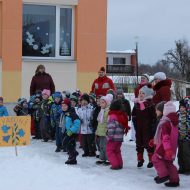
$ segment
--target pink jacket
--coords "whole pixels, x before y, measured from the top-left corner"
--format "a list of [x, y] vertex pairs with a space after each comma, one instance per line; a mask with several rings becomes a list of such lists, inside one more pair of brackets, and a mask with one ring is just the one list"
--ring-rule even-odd
[[[165, 152], [169, 150], [172, 151], [173, 154], [172, 159], [175, 159], [178, 143], [178, 117], [177, 113], [171, 113], [164, 117], [163, 115], [163, 117], [158, 125], [157, 131], [155, 137], [156, 148], [155, 153], [156, 154], [161, 158], [165, 158]], [[158, 134], [160, 133], [160, 135]], [[160, 129], [160, 132], [159, 131]]]

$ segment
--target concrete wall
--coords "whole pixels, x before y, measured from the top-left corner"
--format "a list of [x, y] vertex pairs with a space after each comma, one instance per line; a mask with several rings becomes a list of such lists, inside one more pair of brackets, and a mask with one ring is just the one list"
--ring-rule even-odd
[[52, 61], [46, 62], [48, 61], [43, 62], [25, 61], [22, 64], [22, 97], [24, 97], [29, 98], [30, 86], [32, 78], [34, 75], [36, 69], [39, 64], [43, 64], [45, 66], [46, 70], [46, 72], [50, 74], [52, 77], [54, 81], [55, 85], [57, 91], [69, 90], [72, 91], [76, 90], [77, 86], [76, 85], [76, 62], [58, 62]]

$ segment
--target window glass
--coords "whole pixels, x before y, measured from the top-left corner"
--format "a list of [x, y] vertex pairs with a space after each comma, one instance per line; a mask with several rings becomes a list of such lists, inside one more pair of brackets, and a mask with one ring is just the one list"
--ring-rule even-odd
[[55, 57], [55, 48], [56, 30], [56, 7], [54, 6], [29, 5], [24, 5], [23, 8], [23, 56], [45, 57]]

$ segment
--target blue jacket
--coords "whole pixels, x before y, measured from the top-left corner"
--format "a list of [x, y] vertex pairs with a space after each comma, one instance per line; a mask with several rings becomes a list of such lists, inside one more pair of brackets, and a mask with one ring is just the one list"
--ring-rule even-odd
[[54, 103], [51, 107], [50, 113], [51, 125], [53, 127], [57, 127], [55, 126], [59, 125], [60, 117], [61, 109], [61, 105], [59, 104]]
[[59, 126], [63, 128], [62, 132], [63, 130], [63, 133], [66, 129], [66, 131], [70, 131], [74, 134], [77, 134], [79, 132], [80, 126], [81, 123], [79, 118], [74, 109], [75, 108], [71, 108], [66, 112], [62, 112], [61, 118], [60, 121], [61, 126]]
[[9, 116], [8, 112], [5, 106], [0, 106], [0, 117], [7, 116]]

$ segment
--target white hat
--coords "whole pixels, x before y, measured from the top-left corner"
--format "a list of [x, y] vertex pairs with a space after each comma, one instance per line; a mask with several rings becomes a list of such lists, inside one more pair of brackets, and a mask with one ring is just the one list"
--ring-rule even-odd
[[166, 74], [163, 72], [158, 72], [154, 74], [154, 80], [158, 79], [162, 81], [162, 80], [166, 80]]
[[163, 115], [166, 116], [171, 113], [175, 113], [176, 112], [176, 108], [174, 104], [170, 101], [164, 104], [164, 106]]
[[150, 80], [150, 76], [147, 74], [143, 74], [140, 76], [144, 77], [149, 81]]
[[107, 105], [110, 105], [113, 99], [113, 95], [111, 94], [107, 94], [106, 96], [102, 96], [100, 99], [105, 101]]

